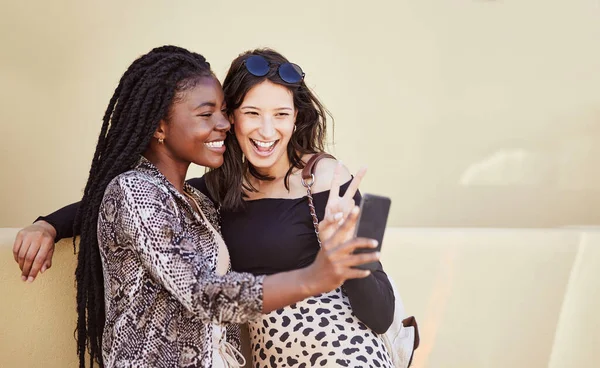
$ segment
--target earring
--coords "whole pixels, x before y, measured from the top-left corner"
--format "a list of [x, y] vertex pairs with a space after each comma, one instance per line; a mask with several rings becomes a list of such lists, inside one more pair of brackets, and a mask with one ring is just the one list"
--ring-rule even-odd
[[245, 155], [246, 154], [242, 153], [242, 163], [246, 162], [245, 161]]
[[164, 139], [162, 138], [158, 138], [158, 140], [159, 144], [163, 144], [164, 143]]
[[294, 125], [293, 133], [294, 132], [296, 132], [297, 125]]

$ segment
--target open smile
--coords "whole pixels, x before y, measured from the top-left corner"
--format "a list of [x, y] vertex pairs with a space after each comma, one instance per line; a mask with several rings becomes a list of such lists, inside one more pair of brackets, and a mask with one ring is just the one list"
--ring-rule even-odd
[[263, 141], [252, 139], [250, 139], [250, 140], [254, 147], [256, 153], [262, 156], [267, 156], [271, 154], [276, 146], [278, 144], [279, 140], [267, 141]]
[[225, 151], [224, 140], [215, 140], [217, 141], [205, 142], [204, 145], [212, 151], [223, 153]]

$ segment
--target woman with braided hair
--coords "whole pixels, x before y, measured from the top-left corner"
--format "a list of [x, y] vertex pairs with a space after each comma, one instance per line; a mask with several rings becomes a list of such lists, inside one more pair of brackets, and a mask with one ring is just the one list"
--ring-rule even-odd
[[239, 349], [238, 324], [257, 319], [262, 315], [317, 294], [335, 289], [348, 279], [366, 277], [369, 273], [352, 267], [377, 260], [378, 254], [352, 254], [357, 247], [375, 247], [374, 240], [352, 238], [352, 230], [358, 216], [356, 208], [324, 243], [315, 261], [302, 269], [265, 276], [231, 272], [228, 251], [220, 234], [219, 215], [212, 202], [203, 194], [184, 181], [190, 163], [215, 168], [223, 163], [224, 141], [230, 125], [225, 113], [223, 90], [203, 56], [175, 46], [165, 46], [154, 49], [133, 62], [121, 78], [106, 111], [85, 189], [75, 220], [74, 232], [80, 234], [76, 275], [77, 299], [77, 349], [81, 367], [86, 367], [86, 354], [90, 353], [88, 366], [123, 367], [230, 367], [244, 365]]

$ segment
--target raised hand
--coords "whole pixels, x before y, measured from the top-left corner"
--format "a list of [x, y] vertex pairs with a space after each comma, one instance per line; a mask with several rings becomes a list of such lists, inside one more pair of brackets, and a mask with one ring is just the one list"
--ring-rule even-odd
[[359, 212], [359, 208], [354, 206], [347, 217], [342, 220], [342, 224], [335, 229], [330, 237], [324, 242], [314, 262], [307, 268], [309, 280], [310, 290], [313, 295], [330, 291], [340, 286], [348, 279], [363, 278], [370, 275], [370, 271], [353, 268], [356, 266], [367, 263], [378, 261], [380, 256], [379, 252], [353, 254], [357, 248], [375, 248], [377, 244], [376, 240], [363, 238], [354, 238], [354, 231], [358, 217]]
[[328, 199], [323, 220], [319, 224], [319, 237], [322, 243], [330, 237], [340, 225], [343, 218], [347, 216], [356, 205], [353, 198], [357, 191], [362, 180], [366, 173], [366, 168], [361, 168], [354, 177], [343, 196], [339, 195], [341, 183], [341, 178], [343, 170], [343, 166], [341, 162], [337, 163], [332, 180]]

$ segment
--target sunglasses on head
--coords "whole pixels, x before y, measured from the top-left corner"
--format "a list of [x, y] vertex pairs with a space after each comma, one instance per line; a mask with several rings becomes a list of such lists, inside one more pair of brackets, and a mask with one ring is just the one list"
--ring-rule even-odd
[[252, 55], [244, 61], [245, 66], [248, 72], [253, 75], [259, 77], [265, 76], [269, 72], [271, 65], [278, 65], [278, 74], [283, 81], [287, 83], [298, 83], [304, 78], [305, 74], [299, 66], [293, 63], [287, 62], [280, 64], [270, 64], [267, 59], [259, 55]]

